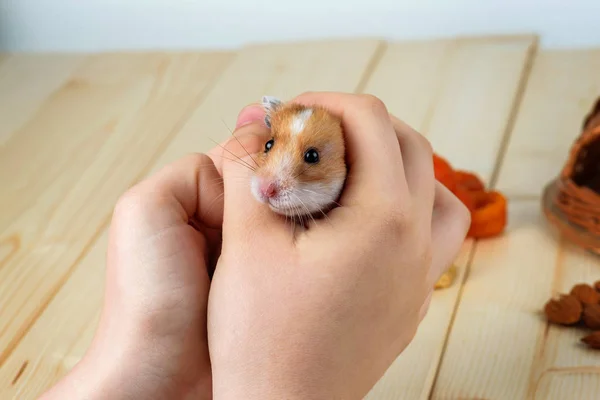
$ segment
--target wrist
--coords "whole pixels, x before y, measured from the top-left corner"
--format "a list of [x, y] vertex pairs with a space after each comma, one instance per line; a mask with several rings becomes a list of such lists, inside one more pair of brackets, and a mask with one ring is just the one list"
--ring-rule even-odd
[[39, 400], [60, 400], [68, 398], [74, 398], [90, 400], [103, 400], [107, 399], [122, 400], [128, 400], [128, 398], [119, 388], [119, 384], [114, 380], [111, 371], [106, 369], [103, 363], [95, 363], [84, 357], [76, 366], [53, 387], [42, 396]]
[[130, 344], [131, 340], [126, 340], [121, 337], [107, 337], [100, 333], [94, 339], [85, 355], [62, 380], [43, 396], [39, 400], [59, 400], [73, 398], [91, 400], [130, 400], [142, 398], [149, 399], [157, 399], [157, 397], [149, 397], [139, 391], [144, 391], [147, 385], [140, 380], [146, 375], [140, 372], [140, 367], [144, 362], [141, 356], [142, 352], [135, 352], [136, 348]]

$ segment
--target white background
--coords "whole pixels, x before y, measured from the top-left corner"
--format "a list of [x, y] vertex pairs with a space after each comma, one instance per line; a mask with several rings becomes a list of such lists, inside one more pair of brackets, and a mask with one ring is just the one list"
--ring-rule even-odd
[[536, 33], [542, 36], [542, 46], [547, 48], [600, 46], [600, 0], [305, 0], [58, 0], [0, 0], [0, 46], [3, 50], [32, 51], [88, 51], [160, 49], [200, 49], [237, 47], [249, 42], [256, 42], [365, 36], [386, 39], [432, 38], [459, 35], [513, 33]]

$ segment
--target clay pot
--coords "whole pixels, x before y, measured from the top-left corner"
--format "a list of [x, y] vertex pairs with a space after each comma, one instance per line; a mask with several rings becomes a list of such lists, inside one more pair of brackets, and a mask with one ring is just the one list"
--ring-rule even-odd
[[568, 159], [559, 176], [544, 188], [542, 205], [545, 214], [550, 223], [556, 227], [567, 239], [584, 248], [600, 255], [600, 97], [585, 119], [581, 134], [572, 145]]

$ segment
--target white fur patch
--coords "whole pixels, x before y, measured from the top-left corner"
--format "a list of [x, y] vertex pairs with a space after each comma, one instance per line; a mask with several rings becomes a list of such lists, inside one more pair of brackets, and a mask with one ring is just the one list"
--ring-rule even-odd
[[307, 183], [298, 185], [298, 187], [294, 189], [289, 198], [289, 202], [285, 205], [294, 209], [302, 215], [318, 213], [334, 204], [340, 194], [344, 183], [344, 179], [325, 183]]
[[276, 164], [277, 168], [274, 172], [274, 176], [282, 180], [286, 180], [291, 177], [291, 173], [293, 166], [293, 160], [291, 154], [287, 153], [282, 153], [281, 157], [278, 163]]
[[305, 129], [306, 123], [309, 119], [313, 113], [312, 109], [304, 109], [295, 116], [291, 122], [290, 131], [292, 135], [298, 135]]
[[330, 207], [340, 195], [344, 183], [343, 179], [336, 180], [326, 183], [310, 183], [298, 184], [298, 186], [284, 189], [274, 198], [268, 199], [262, 196], [258, 188], [258, 179], [253, 178], [251, 185], [252, 192], [257, 200], [263, 203], [267, 203], [273, 211], [279, 214], [294, 217], [299, 217], [308, 221], [309, 215], [317, 215]]
[[260, 191], [259, 186], [260, 182], [258, 177], [256, 176], [252, 176], [251, 181], [251, 192], [257, 201], [258, 200], [259, 202], [266, 203], [268, 199], [265, 199]]

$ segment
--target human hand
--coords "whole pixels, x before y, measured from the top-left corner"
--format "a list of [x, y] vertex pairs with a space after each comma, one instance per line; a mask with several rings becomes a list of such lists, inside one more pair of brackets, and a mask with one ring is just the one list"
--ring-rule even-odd
[[[223, 188], [221, 174], [223, 143], [206, 154], [192, 154], [167, 166], [154, 175], [134, 186], [119, 199], [113, 215], [109, 241], [104, 305], [99, 326], [91, 346], [81, 361], [57, 384], [41, 398], [46, 400], [55, 399], [212, 399], [211, 372], [206, 333], [206, 310], [209, 287], [209, 271], [214, 267], [220, 251], [223, 208]], [[241, 111], [237, 125], [260, 119], [255, 106]], [[229, 138], [244, 144], [242, 139]]]
[[[212, 282], [208, 308], [208, 334], [213, 374], [213, 392], [216, 399], [304, 399], [308, 398], [359, 399], [363, 397], [410, 342], [427, 310], [435, 283], [457, 255], [469, 227], [469, 213], [460, 201], [434, 179], [431, 146], [422, 136], [389, 114], [383, 103], [371, 96], [324, 93], [309, 93], [296, 98], [301, 103], [322, 105], [341, 117], [346, 137], [349, 172], [340, 207], [331, 211], [328, 216], [294, 237], [285, 221], [254, 199], [244, 182], [249, 182], [251, 171], [235, 162], [223, 161], [224, 193], [223, 247]], [[254, 140], [245, 148], [230, 140], [227, 150], [252, 163], [246, 152], [261, 151], [269, 132], [256, 124]]]

